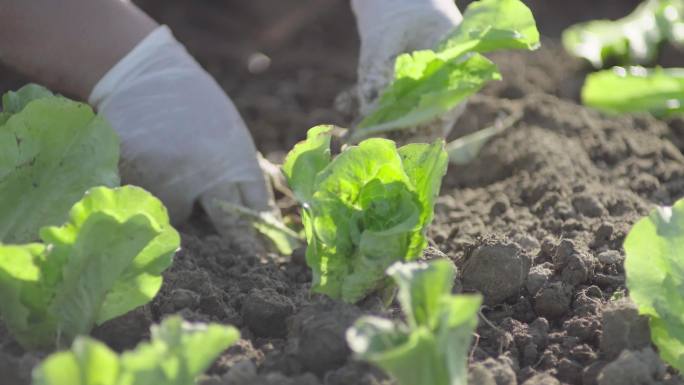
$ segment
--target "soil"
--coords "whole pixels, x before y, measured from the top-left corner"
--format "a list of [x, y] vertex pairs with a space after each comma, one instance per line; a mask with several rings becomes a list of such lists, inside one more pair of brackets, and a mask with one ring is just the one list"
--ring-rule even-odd
[[[487, 126], [502, 110], [518, 112], [520, 117], [512, 127], [489, 142], [471, 165], [450, 168], [435, 210], [428, 253], [447, 255], [459, 268], [458, 289], [483, 292], [485, 299], [470, 362], [470, 385], [607, 385], [684, 384], [680, 377], [659, 359], [649, 337], [648, 324], [625, 295], [622, 242], [631, 225], [657, 204], [670, 204], [684, 194], [684, 122], [675, 120], [666, 123], [647, 116], [607, 118], [576, 103], [586, 67], [563, 53], [557, 38], [563, 27], [581, 20], [626, 14], [638, 1], [583, 1], [538, 0], [529, 2], [546, 37], [543, 48], [533, 53], [503, 53], [492, 55], [503, 71], [504, 81], [489, 86], [472, 100], [456, 127], [456, 136]], [[183, 247], [165, 276], [165, 283], [158, 297], [149, 305], [102, 325], [92, 333], [117, 350], [129, 348], [148, 337], [148, 326], [168, 314], [179, 313], [189, 320], [229, 323], [241, 329], [242, 339], [219, 358], [207, 373], [204, 385], [388, 385], [394, 383], [373, 367], [352, 359], [343, 338], [345, 329], [362, 313], [398, 317], [395, 307], [385, 311], [379, 299], [370, 298], [356, 307], [309, 293], [311, 275], [298, 249], [292, 257], [263, 253], [213, 235], [199, 212], [193, 222], [183, 227]], [[348, 124], [351, 118], [333, 108], [338, 94], [353, 85], [358, 45], [347, 0], [255, 0], [248, 2], [145, 0], [139, 2], [151, 15], [168, 24], [235, 100], [263, 153], [276, 161], [316, 123]], [[0, 324], [0, 384], [27, 384], [30, 369], [42, 357], [19, 348]], [[26, 80], [5, 70], [0, 77], [1, 92]], [[682, 56], [668, 51], [662, 60], [681, 63]], [[271, 59], [269, 68], [258, 52]]]

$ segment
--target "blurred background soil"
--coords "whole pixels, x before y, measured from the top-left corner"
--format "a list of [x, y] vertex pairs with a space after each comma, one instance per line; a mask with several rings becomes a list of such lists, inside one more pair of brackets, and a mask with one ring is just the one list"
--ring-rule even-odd
[[[266, 154], [285, 151], [302, 138], [307, 129], [319, 123], [349, 124], [349, 118], [341, 115], [333, 106], [336, 95], [354, 84], [359, 43], [349, 0], [200, 0], [194, 1], [172, 0], [137, 0], [137, 4], [161, 23], [169, 25], [179, 39], [208, 71], [213, 75], [237, 105], [254, 136], [260, 150]], [[621, 16], [638, 4], [638, 0], [598, 0], [594, 1], [530, 0], [529, 4], [535, 13], [541, 32], [548, 37], [558, 37], [563, 28], [575, 22], [597, 18]], [[0, 92], [15, 89], [29, 81], [9, 69], [0, 67]], [[566, 69], [564, 57], [553, 57], [558, 68]], [[459, 0], [458, 4], [463, 10], [469, 1]]]

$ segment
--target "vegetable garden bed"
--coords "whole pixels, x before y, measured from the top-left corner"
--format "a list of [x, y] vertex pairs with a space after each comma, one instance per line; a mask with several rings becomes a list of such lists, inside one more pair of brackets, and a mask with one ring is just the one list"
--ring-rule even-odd
[[[657, 204], [670, 205], [684, 194], [684, 122], [677, 119], [664, 122], [648, 116], [609, 118], [577, 104], [585, 72], [582, 63], [565, 55], [557, 39], [561, 27], [583, 19], [620, 16], [633, 8], [633, 1], [539, 1], [530, 2], [542, 32], [551, 34], [538, 52], [497, 53], [490, 56], [501, 68], [504, 80], [490, 85], [471, 101], [453, 136], [469, 133], [493, 124], [505, 110], [516, 118], [508, 129], [489, 142], [472, 164], [450, 167], [437, 200], [425, 258], [449, 257], [458, 266], [457, 289], [484, 293], [474, 345], [470, 353], [470, 385], [581, 385], [682, 384], [678, 376], [660, 360], [650, 345], [648, 322], [626, 298], [623, 242], [631, 226]], [[312, 277], [301, 249], [289, 256], [262, 253], [248, 243], [224, 241], [212, 233], [200, 214], [191, 223], [180, 229], [182, 249], [164, 275], [164, 285], [153, 303], [99, 326], [92, 334], [117, 351], [131, 348], [149, 337], [149, 326], [170, 314], [179, 313], [187, 320], [232, 324], [241, 331], [241, 339], [224, 353], [208, 371], [206, 385], [353, 385], [392, 384], [380, 370], [351, 358], [344, 333], [361, 314], [400, 318], [398, 305], [385, 310], [381, 298], [372, 296], [355, 306], [310, 293]], [[332, 107], [337, 92], [353, 84], [355, 46], [346, 1], [335, 1], [310, 24], [272, 52], [273, 68], [260, 75], [243, 71], [242, 43], [214, 50], [217, 36], [245, 25], [212, 18], [219, 8], [226, 12], [261, 13], [272, 1], [256, 1], [246, 5], [209, 3], [189, 6], [184, 1], [142, 1], [152, 15], [171, 25], [227, 89], [245, 117], [261, 150], [271, 159], [280, 161], [295, 142], [303, 139], [307, 128], [323, 121], [348, 126], [349, 116]], [[0, 323], [0, 385], [28, 384], [30, 370], [43, 356], [24, 352]], [[295, 202], [282, 196], [278, 204], [288, 210]], [[9, 86], [15, 79], [2, 73], [0, 83]], [[251, 27], [255, 37], [269, 22]], [[268, 21], [278, 18], [278, 9], [266, 13]]]

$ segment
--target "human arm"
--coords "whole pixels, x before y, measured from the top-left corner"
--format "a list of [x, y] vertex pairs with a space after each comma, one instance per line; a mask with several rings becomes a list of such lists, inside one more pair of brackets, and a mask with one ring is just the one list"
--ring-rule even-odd
[[248, 131], [235, 107], [219, 86], [176, 40], [168, 29], [160, 26], [132, 4], [115, 0], [0, 0], [0, 60], [24, 73], [29, 77], [54, 89], [90, 101], [118, 132], [122, 142], [121, 174], [124, 182], [144, 187], [163, 200], [177, 224], [188, 216], [195, 201], [199, 200], [219, 229], [226, 227], [226, 216], [214, 201], [220, 199], [247, 206], [256, 210], [268, 210], [270, 195], [257, 161], [256, 150]]
[[21, 72], [37, 82], [45, 85], [54, 90], [76, 96], [85, 101], [96, 83], [139, 42], [159, 25], [135, 6], [127, 2], [112, 0], [30, 0], [0, 0], [0, 60]]

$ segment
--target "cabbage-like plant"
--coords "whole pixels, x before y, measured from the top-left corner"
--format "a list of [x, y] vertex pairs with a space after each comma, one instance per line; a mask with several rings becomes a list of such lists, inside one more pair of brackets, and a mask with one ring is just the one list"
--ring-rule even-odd
[[14, 337], [27, 348], [47, 348], [71, 342], [76, 336], [89, 333], [92, 327], [148, 303], [162, 286], [162, 272], [171, 264], [173, 255], [179, 246], [180, 237], [170, 224], [166, 210], [160, 201], [144, 190], [136, 187], [127, 186], [114, 189], [100, 187], [92, 189], [70, 210], [68, 222], [61, 226], [44, 227], [40, 232], [42, 243], [18, 244], [0, 244], [0, 314]]
[[406, 318], [406, 323], [368, 316], [360, 318], [347, 333], [348, 344], [358, 358], [376, 364], [397, 380], [400, 385], [467, 385], [467, 367], [470, 345], [477, 322], [477, 316], [481, 300], [479, 295], [451, 295], [455, 273], [455, 269], [449, 260], [439, 260], [428, 263], [397, 263], [388, 270], [388, 274], [393, 278], [399, 288], [398, 299]]
[[33, 385], [195, 385], [196, 377], [204, 372], [220, 353], [239, 339], [239, 332], [234, 327], [215, 324], [193, 324], [184, 322], [180, 317], [172, 317], [151, 328], [151, 341], [141, 343], [133, 350], [118, 354], [99, 341], [86, 337], [77, 337], [70, 350], [53, 354], [40, 364], [33, 372]]
[[318, 126], [309, 131], [307, 140], [295, 146], [286, 159], [283, 168], [292, 190], [302, 206], [302, 218], [308, 243], [306, 259], [313, 272], [313, 290], [349, 302], [356, 302], [384, 284], [384, 271], [394, 262], [412, 260], [420, 256], [427, 244], [426, 231], [433, 217], [433, 208], [447, 165], [447, 157], [442, 140], [431, 144], [411, 144], [399, 148], [390, 140], [377, 138], [365, 140], [357, 146], [348, 147], [333, 159], [330, 152], [331, 126]]

